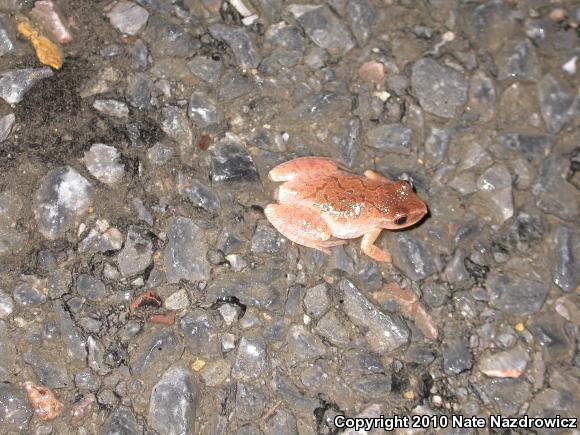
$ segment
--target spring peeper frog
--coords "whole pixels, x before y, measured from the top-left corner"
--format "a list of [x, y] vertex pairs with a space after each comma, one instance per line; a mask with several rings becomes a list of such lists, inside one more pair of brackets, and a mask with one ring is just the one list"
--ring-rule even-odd
[[277, 189], [274, 195], [279, 204], [269, 204], [265, 209], [265, 215], [272, 225], [284, 236], [291, 241], [329, 254], [328, 248], [346, 243], [345, 239], [352, 239], [362, 236], [361, 249], [368, 256], [378, 261], [391, 262], [391, 256], [388, 252], [377, 247], [374, 243], [383, 229], [397, 230], [411, 226], [420, 221], [427, 213], [427, 206], [414, 192], [410, 184], [405, 181], [392, 181], [369, 169], [361, 176], [343, 170], [331, 159], [319, 157], [301, 157], [274, 167], [269, 173], [271, 181], [284, 182]]

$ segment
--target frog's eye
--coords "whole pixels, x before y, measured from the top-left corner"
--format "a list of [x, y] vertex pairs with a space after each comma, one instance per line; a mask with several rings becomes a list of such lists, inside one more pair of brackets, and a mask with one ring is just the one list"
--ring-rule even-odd
[[407, 217], [406, 215], [403, 215], [396, 217], [393, 222], [397, 225], [404, 225], [407, 221]]

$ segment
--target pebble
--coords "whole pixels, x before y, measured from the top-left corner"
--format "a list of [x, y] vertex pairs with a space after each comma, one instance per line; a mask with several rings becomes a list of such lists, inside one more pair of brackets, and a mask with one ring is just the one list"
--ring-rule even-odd
[[538, 312], [544, 303], [549, 290], [548, 286], [543, 283], [516, 276], [515, 275], [492, 271], [488, 277], [486, 286], [490, 297], [490, 305], [508, 314], [516, 316], [526, 316]]
[[217, 142], [210, 146], [210, 155], [208, 158], [210, 179], [214, 184], [245, 182], [254, 182], [260, 179], [252, 158], [240, 141], [238, 137], [230, 134], [226, 134], [225, 138]]
[[333, 56], [340, 56], [344, 55], [352, 49], [355, 44], [350, 33], [339, 18], [333, 13], [327, 5], [306, 5], [292, 4], [287, 7], [288, 11], [293, 15], [313, 42], [320, 47], [325, 49]]
[[580, 258], [580, 237], [568, 227], [564, 226], [560, 226], [556, 231], [555, 238], [556, 249], [555, 250], [555, 265], [553, 273], [553, 282], [565, 292], [573, 292], [580, 284], [580, 273], [578, 270], [577, 265]]
[[352, 167], [357, 155], [360, 145], [362, 133], [362, 123], [359, 117], [351, 117], [349, 120], [344, 130], [343, 136], [339, 139], [340, 153], [341, 161], [348, 167]]
[[168, 72], [176, 65], [188, 75], [187, 67], [181, 61], [174, 63], [170, 63], [168, 57], [173, 58], [188, 58], [200, 48], [200, 41], [184, 26], [176, 23], [165, 17], [158, 14], [154, 14], [149, 17], [148, 22], [142, 37], [144, 41], [148, 44], [154, 58], [162, 59], [165, 64], [159, 67], [169, 67]]
[[43, 178], [36, 193], [35, 208], [35, 215], [39, 230], [47, 239], [53, 240], [60, 237], [67, 231], [73, 228], [77, 219], [81, 217], [87, 212], [92, 196], [92, 188], [89, 182], [76, 171], [69, 166], [53, 169]]
[[223, 298], [234, 296], [243, 304], [258, 308], [271, 310], [276, 308], [281, 303], [280, 299], [279, 288], [272, 284], [273, 279], [269, 273], [265, 276], [261, 276], [255, 275], [250, 278], [246, 275], [223, 277], [219, 277], [211, 282], [206, 291], [206, 299], [214, 301]]
[[33, 415], [33, 411], [30, 405], [27, 397], [23, 389], [18, 388], [9, 382], [0, 383], [0, 430], [5, 433], [14, 432], [24, 432], [28, 431], [29, 422]]
[[147, 152], [147, 156], [151, 163], [157, 166], [161, 166], [168, 162], [173, 156], [174, 152], [172, 148], [160, 142], [156, 142]]
[[167, 232], [167, 244], [165, 250], [165, 264], [168, 283], [178, 283], [181, 278], [191, 282], [202, 281], [209, 279], [209, 264], [206, 258], [206, 253], [207, 249], [202, 232], [200, 227], [191, 220], [180, 216], [172, 218], [169, 222]]
[[113, 411], [103, 426], [102, 434], [107, 435], [135, 434], [139, 432], [136, 418], [131, 409], [127, 406], [121, 405]]
[[424, 58], [419, 60], [413, 65], [412, 72], [411, 81], [413, 89], [420, 103], [422, 109], [434, 115], [445, 118], [450, 118], [454, 117], [458, 109], [466, 103], [467, 97], [468, 84], [467, 80], [463, 74], [453, 69], [441, 65], [434, 60], [429, 58]]
[[322, 341], [308, 330], [304, 325], [294, 325], [289, 328], [288, 334], [286, 339], [288, 347], [289, 356], [293, 366], [296, 363], [316, 359], [321, 357], [325, 354], [326, 349]]
[[341, 307], [355, 325], [361, 326], [369, 330], [365, 335], [367, 342], [371, 349], [380, 354], [386, 354], [408, 343], [409, 339], [409, 332], [407, 328], [400, 318], [380, 311], [348, 280], [344, 279], [339, 282], [339, 287], [343, 294], [343, 303]]
[[544, 160], [540, 167], [538, 176], [535, 183], [532, 187], [532, 193], [534, 194], [536, 206], [548, 214], [552, 214], [566, 220], [574, 221], [578, 216], [580, 212], [580, 201], [576, 188], [569, 183], [566, 178], [570, 167], [569, 160], [556, 154], [552, 154]]
[[196, 308], [180, 319], [179, 323], [180, 329], [184, 337], [185, 344], [192, 354], [205, 358], [215, 358], [220, 352], [220, 342], [219, 335], [221, 322], [218, 316], [213, 312], [209, 312], [202, 309]]
[[486, 74], [481, 71], [478, 71], [470, 77], [469, 93], [468, 106], [471, 113], [477, 114], [478, 121], [483, 122], [487, 122], [492, 119], [495, 111], [495, 103], [496, 95], [494, 83]]
[[535, 244], [543, 240], [544, 230], [544, 223], [541, 215], [536, 210], [520, 210], [508, 229], [506, 237], [506, 241], [509, 246], [521, 252], [526, 252]]
[[265, 341], [261, 338], [257, 337], [242, 337], [238, 346], [238, 350], [232, 370], [232, 376], [242, 382], [249, 382], [257, 380], [264, 374], [267, 369], [267, 354]]
[[314, 328], [315, 332], [335, 346], [346, 346], [349, 342], [349, 332], [343, 324], [343, 321], [332, 310], [323, 316], [318, 322]]
[[498, 80], [516, 79], [520, 79], [532, 81], [536, 81], [540, 79], [541, 74], [541, 70], [534, 46], [528, 39], [512, 41], [507, 43], [499, 54], [498, 65]]
[[0, 57], [12, 52], [16, 50], [14, 39], [10, 34], [6, 26], [6, 17], [4, 14], [0, 14]]
[[85, 368], [75, 374], [74, 380], [75, 382], [75, 386], [81, 390], [96, 391], [100, 388], [100, 378], [89, 368]]
[[130, 227], [123, 249], [120, 251], [117, 257], [117, 263], [119, 270], [124, 277], [131, 277], [142, 273], [150, 264], [153, 253], [153, 246], [152, 242], [149, 238], [144, 236], [134, 227]]
[[162, 109], [162, 120], [161, 127], [164, 133], [170, 138], [178, 144], [181, 155], [192, 154], [193, 148], [193, 134], [190, 126], [190, 122], [184, 110], [181, 109], [175, 106], [167, 106]]
[[3, 320], [7, 319], [12, 313], [14, 309], [14, 303], [12, 297], [7, 293], [3, 290], [0, 290], [0, 319]]
[[558, 133], [569, 118], [568, 111], [572, 104], [573, 98], [562, 84], [550, 74], [546, 74], [538, 84], [538, 95], [540, 110], [548, 131], [553, 134]]
[[193, 429], [196, 418], [196, 408], [198, 389], [193, 378], [185, 368], [177, 366], [167, 370], [153, 388], [151, 395], [148, 414], [149, 420], [153, 429], [160, 433], [171, 435], [185, 435], [194, 433]]
[[126, 98], [130, 105], [139, 109], [146, 109], [150, 106], [152, 82], [148, 75], [144, 73], [136, 73], [128, 78], [126, 92]]
[[41, 384], [46, 386], [46, 387], [58, 389], [71, 387], [73, 383], [67, 371], [67, 367], [66, 362], [61, 359], [47, 359], [43, 356], [47, 349], [37, 346], [29, 348], [24, 354], [23, 357], [24, 362], [30, 365]]
[[220, 56], [216, 55], [210, 57], [201, 55], [197, 55], [192, 60], [187, 63], [187, 65], [192, 73], [194, 75], [200, 79], [205, 81], [210, 84], [215, 84], [219, 80], [224, 68], [223, 62]]
[[64, 44], [71, 42], [73, 38], [66, 24], [64, 23], [56, 6], [51, 0], [42, 0], [40, 1], [36, 1], [33, 8], [30, 12], [30, 16], [35, 22], [40, 24], [44, 29], [48, 30], [51, 34], [59, 43]]
[[478, 364], [478, 367], [481, 372], [490, 377], [507, 378], [518, 378], [523, 374], [529, 361], [528, 353], [520, 346], [513, 347], [515, 348], [485, 356], [481, 358]]
[[42, 80], [53, 76], [54, 74], [51, 68], [45, 67], [43, 68], [32, 68], [16, 70], [8, 70], [0, 73], [0, 98], [4, 99], [7, 104], [16, 104], [21, 102], [28, 91], [38, 82]]
[[189, 200], [194, 206], [201, 208], [211, 213], [218, 213], [221, 207], [219, 199], [213, 191], [198, 180], [179, 172], [177, 181], [178, 193]]
[[106, 184], [111, 185], [119, 182], [122, 178], [124, 174], [124, 165], [119, 161], [120, 157], [119, 151], [114, 147], [99, 143], [92, 145], [89, 151], [85, 152], [84, 157], [84, 162], [89, 172], [100, 181]]
[[374, 21], [376, 12], [369, 0], [351, 0], [346, 3], [346, 15], [349, 21], [350, 27], [354, 37], [359, 46], [364, 46], [367, 42], [370, 36]]
[[214, 100], [204, 93], [196, 91], [192, 95], [189, 102], [188, 111], [188, 115], [191, 120], [200, 127], [206, 127], [221, 121], [224, 115], [218, 109]]
[[187, 292], [185, 289], [180, 289], [169, 296], [165, 299], [164, 303], [164, 307], [170, 310], [178, 310], [186, 308], [189, 306], [189, 300]]
[[0, 143], [6, 140], [10, 134], [16, 119], [14, 114], [11, 113], [2, 117], [0, 117]]
[[413, 236], [408, 233], [399, 233], [396, 237], [397, 243], [392, 250], [397, 252], [393, 256], [394, 262], [407, 276], [413, 280], [420, 280], [432, 275], [435, 271], [435, 264], [433, 260], [433, 254], [429, 246], [422, 240], [417, 237]]
[[425, 142], [425, 152], [427, 165], [432, 168], [437, 166], [442, 163], [447, 154], [450, 137], [450, 131], [447, 129], [443, 129], [432, 127], [428, 136]]
[[129, 113], [129, 109], [126, 103], [116, 100], [110, 99], [108, 100], [94, 100], [93, 106], [96, 110], [105, 115], [121, 119], [128, 118]]
[[295, 416], [288, 412], [282, 409], [278, 409], [265, 423], [264, 428], [264, 435], [298, 435], [297, 426], [297, 421]]
[[534, 342], [538, 344], [542, 351], [542, 356], [547, 367], [552, 367], [556, 364], [566, 361], [570, 361], [574, 352], [572, 342], [566, 327], [566, 322], [564, 318], [553, 312], [541, 313], [533, 317], [527, 325], [528, 330], [532, 334]]
[[251, 251], [258, 254], [279, 252], [281, 248], [281, 238], [279, 233], [266, 221], [259, 221], [257, 225], [251, 241]]
[[387, 152], [393, 152], [403, 154], [409, 154], [411, 150], [412, 136], [412, 130], [409, 128], [401, 124], [389, 124], [374, 128], [366, 132], [369, 146]]
[[251, 421], [256, 420], [261, 417], [267, 404], [269, 403], [267, 393], [260, 387], [245, 383], [241, 381], [238, 384], [235, 400], [235, 412], [242, 421]]
[[553, 137], [546, 135], [534, 135], [518, 133], [508, 133], [498, 137], [498, 141], [505, 149], [523, 156], [528, 161], [538, 161], [549, 154], [553, 141]]
[[239, 27], [234, 27], [221, 24], [215, 24], [209, 27], [209, 32], [213, 37], [226, 43], [231, 49], [234, 55], [235, 60], [242, 69], [248, 69], [257, 68], [261, 60], [259, 52], [246, 29]]
[[514, 416], [518, 413], [522, 405], [531, 398], [532, 394], [530, 384], [526, 381], [522, 379], [508, 379], [495, 378], [487, 380], [482, 386], [482, 390], [494, 406], [496, 411], [506, 417]]
[[143, 202], [140, 198], [133, 198], [132, 204], [136, 211], [137, 211], [137, 215], [140, 220], [146, 223], [151, 227], [154, 223], [153, 217], [152, 215]]
[[80, 274], [77, 278], [76, 284], [76, 288], [79, 295], [91, 301], [96, 301], [94, 302], [102, 301], [105, 297], [107, 293], [105, 285], [101, 280], [95, 277], [88, 274]]
[[322, 316], [328, 309], [330, 305], [330, 301], [328, 296], [328, 292], [326, 284], [322, 283], [317, 285], [306, 290], [306, 293], [304, 297], [304, 305], [307, 313], [313, 317], [318, 318]]
[[111, 22], [111, 24], [124, 34], [133, 36], [139, 33], [146, 25], [149, 15], [148, 11], [144, 8], [132, 2], [122, 0], [114, 6], [112, 10], [107, 15]]
[[155, 382], [155, 378], [151, 374], [166, 370], [174, 363], [179, 360], [184, 350], [184, 346], [177, 335], [170, 328], [150, 328], [140, 335], [140, 340], [130, 354], [130, 367], [133, 372], [134, 376], [149, 384]]
[[148, 56], [149, 58], [149, 53], [148, 49], [146, 45], [142, 40], [138, 39], [131, 47], [130, 50], [133, 68], [139, 71], [146, 70], [149, 63]]
[[451, 338], [444, 344], [442, 352], [443, 362], [443, 370], [450, 375], [457, 375], [472, 368], [472, 357], [466, 341], [461, 339]]

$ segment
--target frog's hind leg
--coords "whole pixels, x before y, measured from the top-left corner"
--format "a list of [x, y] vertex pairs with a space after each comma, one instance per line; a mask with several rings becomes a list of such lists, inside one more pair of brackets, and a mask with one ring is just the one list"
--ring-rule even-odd
[[315, 212], [305, 207], [297, 206], [289, 206], [281, 204], [268, 204], [264, 211], [267, 218], [272, 225], [284, 236], [292, 242], [324, 252], [328, 255], [330, 254], [329, 247], [338, 246], [347, 242], [343, 240], [331, 240], [332, 235], [330, 230], [324, 220]]
[[336, 162], [329, 158], [319, 157], [300, 157], [281, 164], [273, 168], [269, 173], [269, 178], [273, 181], [279, 182], [286, 181], [290, 181], [298, 177], [318, 178], [319, 177], [334, 174], [339, 168]]

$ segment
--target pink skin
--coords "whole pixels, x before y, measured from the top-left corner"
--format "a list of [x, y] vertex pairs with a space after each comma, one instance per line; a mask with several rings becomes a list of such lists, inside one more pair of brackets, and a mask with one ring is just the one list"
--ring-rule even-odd
[[361, 248], [364, 253], [377, 261], [390, 262], [392, 258], [388, 252], [379, 248], [374, 244], [383, 229], [396, 230], [411, 226], [419, 222], [427, 213], [427, 206], [413, 191], [411, 186], [405, 181], [392, 181], [369, 169], [361, 176], [343, 170], [331, 159], [319, 157], [304, 157], [295, 159], [277, 166], [270, 171], [269, 176], [272, 181], [283, 182], [277, 189], [274, 195], [279, 204], [269, 204], [265, 209], [265, 215], [272, 225], [284, 236], [295, 243], [316, 249], [329, 254], [328, 248], [346, 243], [345, 239], [352, 239], [362, 236]]

